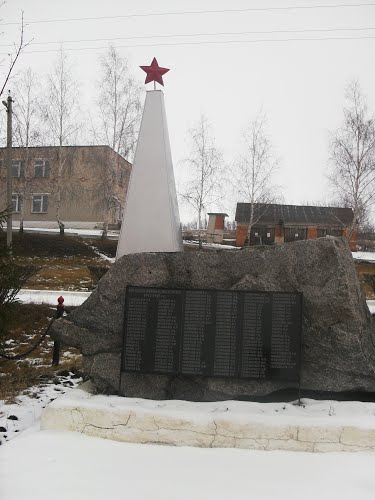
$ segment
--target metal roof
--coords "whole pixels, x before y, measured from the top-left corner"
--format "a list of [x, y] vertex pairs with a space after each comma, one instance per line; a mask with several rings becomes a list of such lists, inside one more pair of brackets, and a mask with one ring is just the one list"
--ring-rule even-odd
[[[347, 228], [353, 221], [353, 213], [351, 208], [308, 206], [270, 204], [254, 204], [254, 223], [265, 224], [277, 224], [316, 225], [342, 226]], [[249, 223], [250, 217], [251, 203], [237, 203], [236, 214], [235, 219], [237, 223]]]
[[229, 217], [229, 215], [223, 212], [209, 212], [211, 213], [207, 213], [207, 215], [222, 215], [226, 217]]

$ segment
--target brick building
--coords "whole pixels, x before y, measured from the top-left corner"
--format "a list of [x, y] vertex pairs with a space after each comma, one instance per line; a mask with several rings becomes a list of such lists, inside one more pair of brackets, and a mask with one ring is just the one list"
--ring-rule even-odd
[[[253, 223], [250, 235], [250, 245], [268, 245], [307, 239], [312, 239], [325, 236], [348, 236], [350, 227], [353, 222], [353, 213], [351, 208], [305, 206], [270, 204], [253, 204]], [[235, 219], [237, 223], [236, 236], [236, 246], [243, 246], [247, 243], [247, 239], [251, 210], [251, 203], [237, 203]], [[349, 243], [352, 250], [356, 250], [357, 233], [351, 235]]]
[[[12, 186], [13, 220], [18, 221], [22, 216], [24, 221], [51, 221], [56, 220], [57, 201], [60, 197], [60, 220], [67, 221], [102, 222], [107, 215], [108, 223], [115, 223], [120, 220], [130, 175], [132, 165], [108, 146], [67, 146], [61, 147], [50, 146], [46, 147], [12, 148]], [[6, 206], [7, 148], [0, 148], [0, 209], [4, 209]]]

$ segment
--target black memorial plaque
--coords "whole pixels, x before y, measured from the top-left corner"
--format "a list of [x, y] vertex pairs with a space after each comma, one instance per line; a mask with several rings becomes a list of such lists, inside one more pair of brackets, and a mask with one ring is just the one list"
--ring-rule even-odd
[[249, 378], [298, 380], [301, 360], [302, 293], [166, 289], [139, 287], [128, 287], [126, 298], [122, 371], [132, 372]]

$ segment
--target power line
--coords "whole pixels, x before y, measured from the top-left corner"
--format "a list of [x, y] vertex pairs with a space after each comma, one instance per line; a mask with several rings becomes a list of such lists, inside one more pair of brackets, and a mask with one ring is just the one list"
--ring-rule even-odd
[[[300, 10], [325, 9], [350, 8], [367, 7], [374, 7], [375, 3], [360, 3], [358, 4], [342, 4], [320, 5], [293, 6], [275, 7], [264, 7], [254, 8], [232, 9], [211, 10], [193, 11], [181, 11], [161, 12], [139, 13], [124, 15], [108, 16], [86, 17], [74, 18], [52, 19], [29, 21], [25, 24], [55, 23], [62, 22], [93, 21], [92, 20], [139, 18], [146, 17], [176, 16], [183, 15], [218, 14], [229, 13], [258, 12]], [[19, 22], [11, 22], [7, 23], [0, 23], [1, 26], [14, 25], [19, 25]]]
[[[157, 43], [115, 46], [114, 49], [127, 48], [153, 47], [166, 46], [198, 45], [225, 44], [235, 44], [240, 43], [244, 44], [253, 43], [262, 43], [304, 41], [326, 41], [333, 40], [337, 41], [348, 40], [356, 40], [375, 39], [375, 36], [363, 36], [361, 37], [332, 37], [310, 38], [295, 38], [273, 39], [236, 40], [217, 40], [211, 41], [189, 42], [161, 43]], [[75, 51], [98, 50], [107, 49], [109, 46], [93, 47], [71, 48], [63, 49], [67, 51]], [[61, 49], [49, 49], [45, 50], [29, 51], [26, 50], [22, 53], [26, 54], [39, 53], [57, 52]], [[0, 53], [0, 55], [7, 55], [7, 53]]]
[[[338, 28], [316, 29], [288, 30], [249, 31], [235, 32], [196, 33], [175, 34], [165, 35], [152, 35], [125, 37], [103, 38], [89, 39], [69, 40], [38, 42], [32, 42], [31, 46], [38, 45], [60, 44], [69, 43], [95, 42], [104, 41], [128, 40], [147, 39], [167, 38], [186, 37], [209, 36], [224, 36], [260, 34], [305, 33], [332, 32], [363, 31], [374, 30], [375, 27], [365, 27], [361, 28]], [[13, 47], [13, 44], [0, 44], [0, 47]]]

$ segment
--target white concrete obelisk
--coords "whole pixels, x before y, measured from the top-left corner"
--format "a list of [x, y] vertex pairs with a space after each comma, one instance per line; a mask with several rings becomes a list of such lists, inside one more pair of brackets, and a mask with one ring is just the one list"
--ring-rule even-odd
[[129, 183], [125, 207], [116, 258], [116, 260], [126, 254], [148, 252], [178, 252], [183, 250], [178, 206], [164, 101], [164, 96], [161, 90], [147, 91], [135, 157]]

